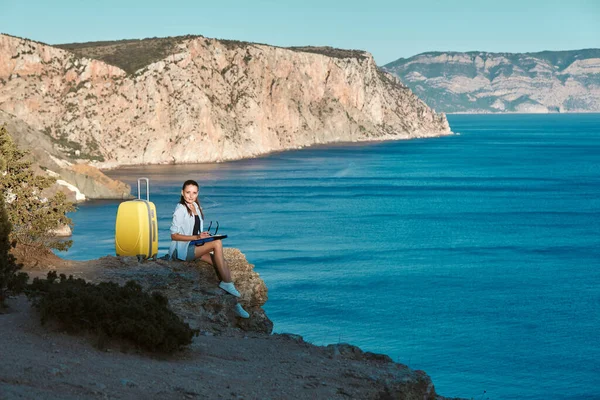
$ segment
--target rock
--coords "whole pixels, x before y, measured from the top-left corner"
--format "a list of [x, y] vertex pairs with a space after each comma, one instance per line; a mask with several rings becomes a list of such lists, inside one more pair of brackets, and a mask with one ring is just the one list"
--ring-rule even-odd
[[194, 329], [201, 329], [205, 335], [223, 332], [230, 329], [264, 333], [271, 333], [274, 325], [266, 315], [262, 307], [267, 300], [267, 289], [263, 281], [254, 270], [254, 265], [250, 264], [238, 249], [225, 248], [225, 256], [235, 284], [242, 295], [240, 302], [251, 315], [249, 319], [237, 318], [234, 312], [236, 298], [227, 294], [218, 287], [219, 280], [213, 266], [202, 261], [194, 262], [169, 261], [160, 259], [155, 261], [149, 260], [139, 263], [135, 257], [121, 257], [107, 256], [96, 260], [83, 262], [71, 261], [68, 273], [63, 268], [63, 273], [97, 283], [103, 281], [112, 281], [122, 285], [131, 280], [138, 282], [144, 289], [151, 292], [158, 291], [168, 298], [170, 308]]
[[59, 377], [64, 375], [62, 370], [58, 368], [51, 368], [49, 372], [50, 372], [51, 375]]
[[352, 345], [344, 343], [337, 344], [331, 344], [326, 347], [331, 351], [331, 355], [335, 358], [336, 357], [342, 357], [347, 359], [358, 360], [365, 360], [382, 362], [387, 363], [391, 363], [394, 361], [388, 356], [383, 354], [379, 354], [368, 352], [362, 351], [359, 347]]
[[127, 387], [131, 387], [129, 388], [135, 387], [138, 385], [134, 382], [128, 379], [121, 379], [120, 382], [122, 386]]
[[[236, 285], [243, 295], [244, 307], [252, 308], [252, 319], [259, 315], [263, 321], [244, 328], [230, 310], [236, 299], [217, 288], [215, 270], [209, 264], [174, 262], [161, 260], [138, 263], [137, 258], [109, 257], [83, 262], [64, 262], [57, 272], [94, 281], [114, 281], [122, 284], [133, 278], [148, 290], [160, 291], [166, 296], [173, 311], [203, 332], [185, 351], [165, 358], [119, 351], [104, 352], [92, 349], [89, 340], [77, 340], [49, 324], [40, 325], [38, 312], [34, 312], [24, 295], [10, 300], [14, 312], [0, 317], [0, 346], [4, 362], [0, 364], [0, 375], [8, 383], [8, 398], [23, 398], [33, 394], [35, 398], [75, 398], [120, 397], [126, 391], [135, 392], [135, 398], [211, 398], [240, 396], [239, 387], [244, 388], [244, 398], [330, 398], [439, 400], [429, 377], [423, 371], [413, 371], [405, 365], [393, 363], [388, 357], [365, 352], [353, 345], [339, 344], [323, 347], [304, 342], [300, 336], [291, 334], [269, 335], [272, 325], [262, 309], [268, 295], [263, 282], [239, 250], [226, 248], [225, 257], [229, 262]], [[52, 268], [27, 270], [31, 277], [44, 276]], [[44, 380], [34, 379], [42, 373]], [[242, 332], [250, 328], [255, 332]]]
[[370, 53], [359, 51], [346, 51], [327, 48], [283, 48], [251, 43], [238, 44], [201, 37], [176, 37], [177, 44], [165, 58], [149, 63], [132, 74], [101, 61], [80, 57], [68, 51], [24, 39], [0, 34], [0, 53], [6, 55], [0, 62], [0, 109], [24, 121], [34, 129], [46, 133], [72, 160], [84, 160], [103, 169], [136, 164], [203, 163], [254, 157], [271, 152], [327, 143], [416, 138], [451, 134], [445, 115], [434, 112], [395, 77], [379, 69]]
[[43, 192], [43, 197], [50, 197], [59, 192], [65, 193], [68, 201], [79, 202], [89, 199], [126, 199], [131, 197], [129, 185], [108, 177], [95, 167], [84, 164], [76, 164], [55, 145], [49, 136], [31, 127], [27, 123], [12, 115], [0, 110], [0, 125], [6, 125], [7, 130], [19, 148], [30, 152], [29, 158], [33, 163], [33, 169], [36, 175], [48, 175], [58, 180], [55, 184]]
[[60, 169], [60, 176], [71, 182], [89, 199], [125, 199], [132, 198], [130, 186], [120, 181], [112, 179], [107, 176], [95, 167], [84, 163], [70, 165], [68, 169]]
[[64, 225], [56, 229], [51, 231], [50, 233], [58, 237], [68, 237], [72, 236], [72, 232], [70, 227], [68, 225]]
[[395, 74], [431, 107], [443, 112], [488, 113], [516, 112], [521, 113], [582, 112], [600, 112], [600, 52], [597, 48], [567, 51], [546, 51], [539, 53], [533, 53], [445, 52], [436, 52], [424, 53], [408, 58], [395, 61], [384, 66], [386, 70]]
[[63, 268], [73, 263], [70, 261], [64, 260], [52, 252], [50, 249], [38, 248], [34, 251], [28, 246], [17, 243], [17, 246], [10, 251], [16, 257], [17, 261], [23, 265], [24, 271], [28, 272], [30, 276], [45, 275], [48, 271]]
[[295, 341], [299, 343], [303, 343], [304, 341], [303, 337], [300, 335], [288, 333], [282, 333], [278, 334], [280, 337], [289, 339], [290, 340]]

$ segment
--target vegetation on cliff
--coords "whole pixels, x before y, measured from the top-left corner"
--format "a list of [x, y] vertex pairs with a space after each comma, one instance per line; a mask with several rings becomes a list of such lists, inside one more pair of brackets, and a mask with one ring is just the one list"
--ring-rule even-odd
[[10, 252], [13, 246], [9, 238], [12, 227], [5, 209], [4, 197], [0, 195], [0, 311], [5, 305], [4, 303], [8, 295], [21, 292], [28, 279], [27, 274], [18, 272], [22, 266], [18, 264], [15, 258]]
[[[198, 35], [186, 35], [182, 36], [161, 38], [129, 39], [113, 41], [104, 41], [61, 44], [53, 46], [71, 52], [80, 57], [100, 60], [108, 64], [115, 65], [131, 75], [137, 71], [153, 63], [161, 60], [177, 52], [178, 46], [182, 41], [204, 36]], [[360, 50], [350, 50], [338, 49], [327, 46], [317, 47], [306, 46], [302, 47], [290, 47], [289, 49], [294, 51], [314, 53], [336, 58], [353, 58], [364, 59], [369, 54]], [[246, 47], [259, 43], [254, 43], [243, 41], [220, 39], [215, 39], [229, 50]]]
[[25, 251], [46, 251], [50, 249], [67, 250], [73, 242], [62, 240], [56, 237], [55, 231], [65, 225], [72, 225], [71, 219], [66, 214], [74, 210], [74, 204], [67, 201], [64, 193], [60, 192], [49, 198], [43, 197], [42, 191], [54, 183], [56, 179], [46, 176], [36, 176], [32, 168], [32, 163], [26, 157], [28, 153], [19, 149], [8, 133], [5, 127], [0, 127], [0, 192], [6, 205], [7, 218], [12, 227], [9, 237], [10, 242], [14, 243]]
[[[0, 127], [0, 241], [0, 309], [4, 306], [5, 299], [10, 295], [17, 294], [25, 290], [41, 313], [43, 323], [50, 319], [57, 321], [66, 329], [73, 332], [90, 331], [98, 334], [100, 338], [117, 338], [126, 339], [148, 350], [166, 352], [172, 352], [190, 343], [195, 332], [167, 307], [167, 298], [157, 293], [150, 294], [143, 292], [140, 285], [131, 281], [122, 286], [112, 283], [101, 283], [96, 285], [61, 275], [59, 281], [56, 272], [50, 272], [46, 280], [35, 279], [31, 285], [27, 285], [28, 274], [18, 272], [22, 267], [11, 252], [18, 243], [24, 252], [46, 252], [53, 248], [61, 250], [69, 249], [71, 242], [58, 240], [52, 231], [63, 225], [72, 223], [65, 213], [74, 210], [73, 204], [66, 201], [64, 194], [60, 192], [50, 199], [41, 197], [41, 192], [53, 183], [54, 179], [42, 176], [35, 176], [30, 162], [26, 158], [27, 152], [19, 150], [5, 128]], [[7, 211], [5, 203], [11, 204]]]
[[[10, 81], [1, 108], [14, 111], [16, 117], [46, 133], [54, 139], [53, 147], [62, 147], [71, 157], [95, 159], [100, 168], [114, 168], [121, 165], [208, 162], [241, 159], [277, 151], [327, 143], [429, 137], [451, 134], [445, 116], [435, 114], [394, 77], [381, 71], [368, 53], [324, 47], [284, 48], [259, 44], [198, 37], [187, 37], [70, 45], [76, 51], [85, 51], [89, 57], [110, 57], [118, 55], [119, 60], [109, 60], [134, 73], [128, 76], [123, 70], [100, 61], [81, 58], [70, 52], [2, 36], [3, 51], [15, 57], [1, 77]], [[22, 48], [32, 48], [37, 57], [21, 56]], [[189, 140], [197, 143], [198, 151], [189, 153]], [[145, 52], [143, 46], [158, 46]], [[156, 58], [162, 58], [146, 68]]]
[[370, 55], [366, 52], [361, 50], [350, 50], [335, 48], [328, 46], [301, 46], [299, 47], [289, 47], [289, 49], [295, 51], [312, 53], [325, 55], [326, 56], [336, 58], [355, 58], [361, 60], [366, 58]]
[[102, 348], [108, 339], [123, 339], [150, 351], [171, 353], [191, 343], [194, 335], [199, 331], [193, 330], [168, 308], [168, 299], [157, 292], [150, 294], [144, 292], [139, 284], [129, 280], [123, 287], [113, 282], [104, 282], [94, 284], [62, 274], [58, 277], [56, 271], [51, 271], [45, 279], [36, 278], [28, 288], [28, 297], [33, 300], [34, 305], [40, 312], [43, 325], [49, 320], [57, 321], [66, 330], [71, 333], [88, 332], [98, 335], [98, 345]]
[[118, 67], [130, 74], [134, 73], [138, 70], [152, 63], [159, 61], [176, 52], [178, 44], [183, 41], [198, 36], [178, 36], [180, 37], [152, 38], [111, 41], [105, 41], [63, 44], [54, 46], [69, 51], [80, 57], [84, 57], [99, 60]]

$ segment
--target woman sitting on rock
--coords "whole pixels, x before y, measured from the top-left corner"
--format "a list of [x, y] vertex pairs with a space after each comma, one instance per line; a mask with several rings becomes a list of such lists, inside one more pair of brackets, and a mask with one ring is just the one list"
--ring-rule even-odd
[[[198, 200], [199, 186], [197, 182], [192, 180], [188, 180], [183, 184], [180, 201], [175, 209], [170, 230], [172, 239], [169, 251], [170, 258], [188, 261], [201, 260], [215, 266], [222, 281], [219, 283], [219, 287], [228, 293], [239, 298], [240, 294], [233, 284], [230, 271], [224, 258], [222, 240], [216, 240], [205, 243], [199, 246], [194, 245], [191, 241], [212, 236], [208, 232], [203, 230], [203, 212]], [[237, 302], [235, 309], [237, 315], [243, 318], [248, 318], [249, 314]]]

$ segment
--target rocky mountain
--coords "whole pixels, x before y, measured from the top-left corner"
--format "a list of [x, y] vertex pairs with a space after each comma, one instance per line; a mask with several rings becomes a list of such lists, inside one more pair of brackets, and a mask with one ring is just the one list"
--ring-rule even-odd
[[70, 201], [79, 202], [91, 199], [125, 199], [130, 197], [130, 186], [124, 183], [110, 178], [93, 166], [75, 163], [71, 158], [60, 150], [58, 145], [51, 140], [48, 136], [32, 128], [23, 121], [12, 115], [0, 110], [0, 126], [5, 126], [8, 132], [19, 148], [28, 150], [30, 159], [33, 163], [35, 173], [51, 175], [57, 179], [56, 184], [46, 190], [44, 195], [51, 195], [59, 191], [64, 192]]
[[445, 115], [435, 113], [396, 78], [378, 68], [370, 54], [359, 51], [347, 51], [328, 48], [281, 48], [259, 44], [190, 37], [114, 42], [61, 46], [67, 50], [7, 35], [0, 35], [0, 109], [15, 116], [46, 135], [72, 157], [105, 168], [131, 164], [187, 163], [223, 161], [256, 156], [270, 152], [330, 142], [413, 138], [450, 134]]
[[588, 49], [569, 51], [547, 51], [535, 53], [437, 52], [424, 53], [406, 59], [401, 58], [384, 66], [384, 69], [395, 74], [422, 99], [431, 107], [438, 111], [451, 113], [456, 112], [482, 113], [503, 112], [536, 113], [561, 112], [600, 112], [600, 49]]

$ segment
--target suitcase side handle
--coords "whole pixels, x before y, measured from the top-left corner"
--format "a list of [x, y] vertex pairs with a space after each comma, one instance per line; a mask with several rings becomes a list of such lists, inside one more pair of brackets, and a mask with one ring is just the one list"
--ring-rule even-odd
[[149, 201], [149, 179], [145, 177], [141, 177], [143, 178], [138, 178], [137, 182], [138, 190], [138, 199], [142, 200], [141, 199], [141, 181], [145, 181], [146, 185], [146, 200]]

